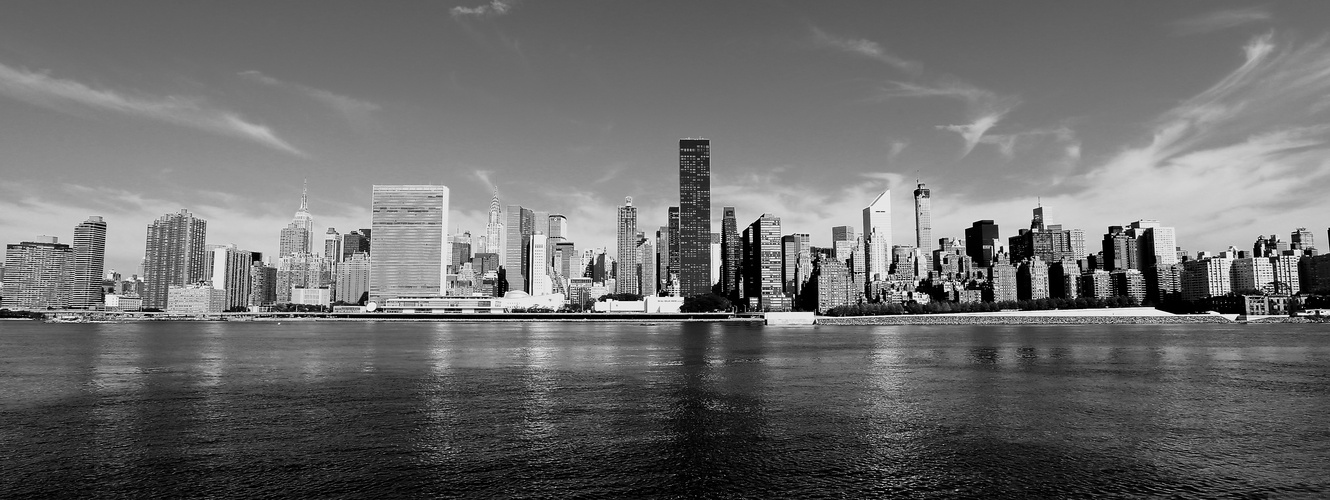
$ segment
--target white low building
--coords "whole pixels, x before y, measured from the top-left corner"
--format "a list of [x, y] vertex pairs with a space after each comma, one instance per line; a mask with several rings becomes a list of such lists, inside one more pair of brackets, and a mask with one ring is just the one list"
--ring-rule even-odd
[[142, 309], [142, 298], [136, 295], [127, 295], [107, 294], [104, 298], [105, 307], [109, 310], [126, 311], [138, 311]]

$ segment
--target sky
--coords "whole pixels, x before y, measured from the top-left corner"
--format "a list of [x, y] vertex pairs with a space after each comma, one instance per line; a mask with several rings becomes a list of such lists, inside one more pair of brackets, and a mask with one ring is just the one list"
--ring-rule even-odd
[[960, 238], [973, 220], [995, 219], [1004, 238], [1029, 225], [1033, 208], [1042, 203], [1049, 223], [1084, 229], [1091, 246], [1108, 227], [1151, 218], [1176, 228], [1179, 245], [1190, 253], [1249, 247], [1257, 237], [1307, 227], [1323, 242], [1330, 215], [1330, 1], [959, 2], [585, 1], [335, 2], [8, 1], [0, 19], [0, 242], [15, 243], [48, 234], [70, 242], [74, 226], [94, 214], [108, 222], [107, 268], [137, 273], [150, 221], [185, 208], [208, 221], [208, 242], [275, 254], [281, 229], [292, 220], [305, 179], [317, 232], [370, 227], [370, 191], [373, 184], [442, 184], [451, 187], [450, 228], [483, 235], [490, 197], [497, 187], [501, 202], [565, 215], [578, 248], [614, 248], [615, 209], [629, 195], [639, 209], [639, 227], [649, 232], [666, 223], [667, 208], [678, 201], [677, 139], [702, 136], [712, 141], [712, 203], [717, 231], [722, 206], [735, 206], [741, 226], [768, 212], [782, 219], [784, 233], [810, 233], [814, 245], [830, 246], [832, 225], [862, 226], [861, 210], [886, 188], [892, 190], [894, 243], [914, 244], [912, 192], [917, 179], [932, 190], [933, 236]]

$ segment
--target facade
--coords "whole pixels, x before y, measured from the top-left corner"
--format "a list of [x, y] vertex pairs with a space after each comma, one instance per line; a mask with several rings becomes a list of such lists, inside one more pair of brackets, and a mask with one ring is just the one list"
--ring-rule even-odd
[[1074, 299], [1079, 297], [1080, 271], [1076, 260], [1069, 258], [1065, 258], [1060, 261], [1052, 263], [1049, 267], [1049, 292], [1051, 297], [1055, 298]]
[[138, 311], [142, 309], [142, 298], [135, 295], [129, 295], [107, 294], [104, 298], [104, 305], [106, 309], [117, 311]]
[[90, 216], [87, 220], [75, 227], [73, 243], [73, 264], [69, 306], [75, 308], [90, 308], [103, 304], [101, 281], [104, 267], [107, 225], [101, 216]]
[[21, 308], [26, 309], [69, 308], [71, 298], [71, 284], [75, 267], [75, 252], [69, 245], [60, 244], [56, 237], [42, 237], [37, 241], [6, 245], [5, 270], [3, 278], [3, 295], [0, 299], [0, 307], [12, 309]]
[[568, 222], [566, 216], [559, 214], [550, 214], [548, 217], [549, 230], [548, 237], [556, 241], [555, 242], [567, 240], [569, 238], [568, 231]]
[[704, 295], [712, 290], [710, 252], [711, 235], [710, 182], [710, 141], [706, 139], [680, 139], [679, 144], [679, 183], [680, 187], [679, 224], [679, 280], [680, 294], [685, 297]]
[[1298, 294], [1301, 290], [1298, 263], [1303, 257], [1295, 251], [1276, 256], [1268, 257], [1271, 263], [1272, 281], [1268, 293], [1294, 295]]
[[1146, 281], [1146, 303], [1160, 304], [1164, 299], [1181, 293], [1181, 277], [1183, 266], [1179, 263], [1170, 265], [1158, 264], [1151, 266], [1143, 273]]
[[210, 279], [207, 271], [209, 255], [205, 246], [207, 222], [182, 209], [177, 213], [164, 215], [149, 225], [145, 248], [144, 271], [144, 308], [165, 309], [170, 287], [191, 284]]
[[621, 269], [626, 270], [619, 275], [616, 284], [616, 293], [641, 294], [641, 288], [638, 283], [639, 278], [637, 248], [638, 231], [637, 226], [637, 208], [633, 206], [631, 197], [626, 197], [624, 205], [617, 208], [617, 255]]
[[441, 185], [374, 185], [372, 195], [372, 229], [374, 237], [373, 264], [371, 268], [370, 297], [373, 301], [400, 296], [418, 296], [424, 294], [443, 294], [447, 282], [446, 267], [450, 259], [446, 231], [449, 220], [449, 187]]
[[638, 244], [635, 252], [637, 260], [637, 279], [640, 285], [640, 295], [644, 296], [652, 296], [657, 293], [655, 272], [656, 268], [655, 259], [655, 249], [651, 239], [645, 238], [639, 231], [638, 236]]
[[1140, 256], [1137, 239], [1126, 232], [1122, 226], [1109, 226], [1109, 232], [1105, 234], [1102, 243], [1102, 247], [1104, 262], [1104, 269], [1109, 271], [1131, 269], [1140, 269]]
[[292, 287], [290, 303], [302, 305], [313, 305], [326, 307], [329, 306], [332, 300], [332, 289], [326, 286], [312, 287], [298, 287]]
[[1308, 250], [1316, 248], [1313, 233], [1304, 227], [1298, 227], [1291, 233], [1290, 244], [1290, 248], [1294, 250]]
[[1231, 276], [1230, 281], [1232, 290], [1241, 293], [1249, 293], [1253, 290], [1266, 290], [1270, 288], [1274, 280], [1274, 271], [1269, 257], [1246, 257], [1234, 259], [1230, 268]]
[[359, 231], [354, 230], [349, 233], [343, 235], [342, 250], [341, 261], [349, 260], [352, 255], [359, 253], [369, 254], [369, 241], [367, 237]]
[[782, 278], [783, 268], [782, 256], [783, 252], [780, 219], [769, 214], [763, 214], [751, 224], [743, 233], [743, 271], [741, 280], [744, 286], [744, 295], [747, 299], [749, 310], [758, 311], [785, 310], [789, 308], [789, 303], [784, 294]]
[[[931, 190], [925, 187], [924, 183], [919, 183], [914, 193], [916, 237], [915, 246], [931, 260], [933, 249], [933, 241], [931, 227]], [[931, 265], [926, 267], [931, 269]]]
[[174, 315], [200, 315], [221, 313], [225, 311], [226, 297], [225, 291], [214, 289], [209, 283], [198, 283], [179, 286], [170, 286], [168, 293], [168, 301], [165, 312]]
[[815, 263], [816, 269], [816, 276], [817, 298], [816, 311], [821, 313], [838, 306], [849, 305], [857, 296], [850, 272], [844, 262], [838, 259], [819, 258]]
[[849, 259], [852, 254], [856, 239], [856, 235], [854, 226], [834, 226], [832, 229], [832, 242], [835, 258], [843, 262]]
[[291, 290], [296, 287], [317, 287], [330, 285], [335, 277], [333, 273], [333, 265], [325, 258], [307, 253], [298, 253], [278, 258], [276, 270], [276, 291], [275, 302], [280, 303], [292, 303]]
[[259, 307], [272, 305], [276, 300], [277, 269], [259, 261], [252, 262], [250, 274], [251, 280], [250, 300], [248, 305], [252, 307]]
[[892, 234], [890, 200], [890, 189], [882, 193], [871, 203], [863, 209], [863, 227], [866, 249], [866, 263], [868, 276], [872, 279], [885, 279], [890, 271], [891, 257], [889, 253], [892, 247]]
[[1136, 238], [1138, 242], [1139, 263], [1140, 269], [1146, 269], [1157, 264], [1172, 265], [1178, 262], [1176, 250], [1176, 236], [1174, 228], [1162, 226], [1159, 221], [1151, 219], [1143, 219], [1132, 222], [1127, 230], [1128, 234]]
[[1303, 292], [1314, 293], [1330, 293], [1330, 253], [1307, 257], [1303, 257], [1298, 264], [1300, 287]]
[[966, 254], [978, 267], [988, 267], [992, 265], [994, 257], [998, 249], [997, 244], [999, 233], [999, 226], [992, 220], [980, 220], [974, 222], [971, 227], [965, 230], [965, 244]]
[[1111, 274], [1107, 271], [1100, 269], [1095, 269], [1081, 275], [1080, 291], [1081, 296], [1095, 298], [1108, 298], [1114, 296]]

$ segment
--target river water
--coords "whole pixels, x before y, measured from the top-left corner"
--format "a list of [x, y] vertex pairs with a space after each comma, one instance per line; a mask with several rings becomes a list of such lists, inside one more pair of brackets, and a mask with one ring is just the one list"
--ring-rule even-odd
[[456, 496], [517, 498], [868, 497], [1330, 497], [1330, 329], [1323, 325], [1189, 325], [774, 327], [713, 323], [641, 325], [593, 323], [360, 323], [354, 322], [49, 324], [0, 322], [0, 497], [353, 497]]

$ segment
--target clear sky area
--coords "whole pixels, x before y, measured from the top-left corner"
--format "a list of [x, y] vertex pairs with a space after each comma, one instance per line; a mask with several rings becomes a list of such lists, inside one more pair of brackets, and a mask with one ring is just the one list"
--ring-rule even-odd
[[481, 236], [494, 187], [504, 203], [565, 215], [578, 248], [614, 247], [615, 207], [630, 195], [648, 232], [666, 223], [666, 208], [678, 201], [677, 140], [701, 136], [712, 140], [712, 201], [717, 230], [722, 206], [736, 206], [741, 226], [768, 212], [782, 218], [785, 233], [810, 233], [814, 245], [829, 246], [831, 225], [861, 225], [860, 210], [884, 189], [893, 189], [894, 241], [913, 243], [910, 193], [917, 179], [933, 190], [933, 236], [957, 238], [976, 219], [995, 219], [1006, 237], [1027, 226], [1036, 203], [1046, 207], [1046, 222], [1084, 229], [1091, 246], [1109, 226], [1149, 218], [1177, 228], [1178, 244], [1190, 251], [1250, 247], [1256, 236], [1310, 227], [1322, 248], [1330, 218], [1330, 1], [930, 2], [623, 1], [349, 2], [327, 1], [6, 1], [0, 21], [0, 242], [15, 243], [48, 233], [68, 242], [74, 226], [93, 214], [108, 221], [107, 268], [136, 273], [150, 220], [185, 207], [208, 221], [208, 241], [271, 254], [298, 205], [305, 178], [318, 236], [330, 225], [343, 232], [369, 226], [372, 184], [445, 184], [451, 188], [451, 227]]

